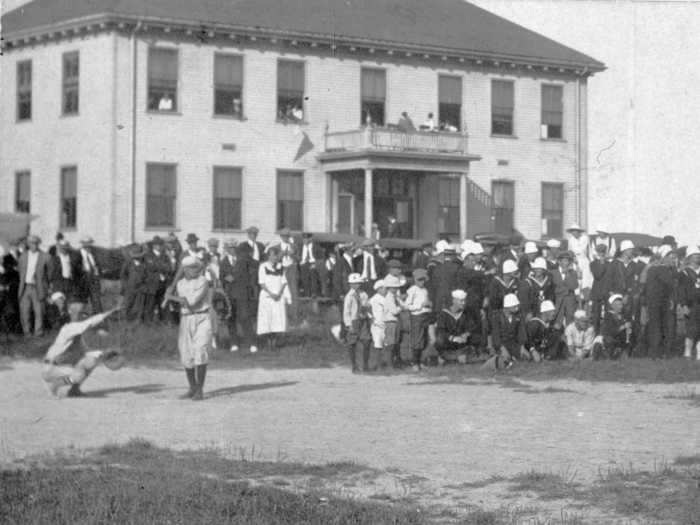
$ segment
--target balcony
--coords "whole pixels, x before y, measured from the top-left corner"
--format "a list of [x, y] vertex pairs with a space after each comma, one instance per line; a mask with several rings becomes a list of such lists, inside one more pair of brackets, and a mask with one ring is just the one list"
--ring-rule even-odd
[[355, 130], [327, 133], [325, 137], [325, 153], [354, 152], [406, 152], [433, 155], [468, 155], [468, 135], [453, 132], [417, 131], [408, 133], [389, 128], [373, 128], [367, 127]]

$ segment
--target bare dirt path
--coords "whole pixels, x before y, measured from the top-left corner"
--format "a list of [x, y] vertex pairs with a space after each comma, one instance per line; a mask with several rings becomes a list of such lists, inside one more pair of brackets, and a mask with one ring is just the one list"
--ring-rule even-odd
[[[685, 400], [666, 397], [689, 392], [693, 385], [633, 385], [569, 381], [533, 382], [530, 389], [506, 387], [488, 379], [461, 384], [429, 382], [418, 374], [374, 376], [351, 375], [345, 368], [288, 370], [218, 370], [213, 362], [207, 382], [208, 400], [198, 403], [176, 399], [184, 391], [185, 379], [182, 371], [144, 368], [126, 368], [114, 373], [100, 367], [83, 386], [90, 398], [50, 400], [39, 378], [41, 364], [34, 361], [1, 361], [0, 366], [0, 461], [10, 461], [30, 455], [67, 447], [85, 448], [142, 437], [161, 446], [183, 449], [215, 445], [230, 455], [318, 463], [346, 460], [381, 469], [394, 469], [422, 480], [436, 489], [482, 480], [494, 475], [511, 476], [533, 469], [553, 473], [576, 472], [577, 481], [589, 481], [613, 464], [652, 469], [658, 462], [700, 452], [700, 409]], [[541, 392], [549, 386], [570, 391]]]

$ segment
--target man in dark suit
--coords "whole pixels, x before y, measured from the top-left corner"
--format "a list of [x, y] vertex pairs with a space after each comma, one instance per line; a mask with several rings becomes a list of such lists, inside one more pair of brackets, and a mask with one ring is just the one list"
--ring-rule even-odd
[[83, 279], [83, 283], [85, 288], [85, 293], [88, 297], [90, 301], [92, 309], [92, 314], [100, 313], [102, 311], [101, 294], [100, 270], [96, 262], [93, 249], [94, 241], [90, 235], [82, 238], [80, 242], [81, 246], [79, 253], [81, 261]]
[[325, 276], [325, 251], [313, 241], [312, 233], [303, 233], [302, 238], [301, 256], [299, 264], [300, 272], [300, 278], [302, 290], [302, 295], [309, 297], [318, 297], [321, 291], [321, 284], [322, 280]]
[[144, 257], [144, 261], [146, 276], [144, 304], [144, 312], [143, 316], [145, 322], [153, 322], [155, 310], [158, 309], [158, 319], [163, 320], [163, 314], [161, 310], [161, 306], [167, 285], [168, 278], [171, 273], [171, 263], [170, 259], [163, 249], [164, 245], [163, 241], [159, 236], [155, 236], [151, 242], [151, 248]]
[[239, 249], [244, 249], [248, 250], [252, 263], [255, 267], [256, 272], [260, 262], [265, 261], [265, 247], [261, 242], [257, 241], [259, 230], [256, 226], [251, 226], [246, 230], [247, 238]]
[[354, 247], [351, 243], [344, 245], [338, 245], [336, 248], [336, 261], [333, 267], [332, 283], [334, 298], [341, 302], [341, 306], [343, 300], [349, 289], [348, 280], [348, 276], [354, 272], [354, 262], [353, 257]]
[[412, 269], [427, 269], [431, 259], [433, 258], [432, 251], [432, 243], [426, 243], [421, 246], [421, 250], [414, 253], [412, 259]]
[[129, 260], [126, 261], [122, 269], [120, 277], [127, 320], [131, 321], [144, 319], [144, 309], [146, 297], [147, 270], [144, 261], [145, 252], [140, 245], [134, 245], [129, 252]]
[[237, 244], [234, 240], [229, 240], [224, 243], [225, 254], [221, 256], [219, 267], [220, 279], [225, 293], [229, 300], [231, 307], [230, 315], [228, 321], [231, 338], [231, 353], [239, 350], [238, 342], [250, 346], [250, 351], [254, 353], [257, 349], [254, 338], [253, 323], [255, 316], [251, 309], [255, 288], [251, 281], [250, 258], [245, 248], [238, 249]]
[[44, 313], [43, 304], [49, 292], [49, 255], [39, 250], [40, 239], [33, 235], [27, 239], [28, 249], [21, 254], [19, 260], [20, 283], [18, 292], [21, 322], [24, 334], [28, 336], [32, 334], [31, 318], [34, 317], [34, 334], [40, 337], [43, 333]]
[[50, 272], [49, 281], [52, 292], [59, 291], [65, 295], [67, 304], [76, 303], [82, 303], [86, 302], [86, 286], [84, 279], [81, 259], [80, 254], [71, 248], [66, 240], [59, 240], [56, 245], [56, 252], [54, 256], [50, 258]]

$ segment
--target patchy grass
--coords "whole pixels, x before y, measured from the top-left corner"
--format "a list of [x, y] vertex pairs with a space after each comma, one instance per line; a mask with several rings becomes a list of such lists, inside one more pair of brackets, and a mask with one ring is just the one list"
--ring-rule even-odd
[[694, 388], [687, 387], [683, 387], [678, 391], [665, 396], [664, 397], [668, 399], [676, 399], [689, 401], [691, 405], [700, 407], [700, 393]]
[[428, 522], [419, 509], [406, 505], [397, 505], [340, 498], [321, 490], [301, 494], [284, 490], [273, 485], [281, 485], [280, 481], [269, 486], [251, 483], [252, 479], [268, 476], [305, 475], [331, 476], [340, 472], [355, 471], [361, 468], [349, 463], [338, 463], [318, 467], [278, 462], [266, 463], [225, 459], [211, 452], [177, 453], [156, 447], [142, 440], [135, 440], [124, 446], [109, 445], [81, 458], [72, 457], [53, 458], [40, 467], [0, 472], [0, 524], [55, 523], [221, 524], [391, 524], [422, 524]]
[[700, 454], [696, 454], [691, 456], [681, 456], [677, 457], [674, 461], [674, 465], [684, 467], [692, 467], [696, 466], [700, 467]]
[[510, 479], [510, 485], [509, 490], [513, 492], [536, 492], [542, 500], [551, 500], [568, 499], [572, 493], [576, 493], [580, 486], [575, 480], [577, 472], [568, 470], [560, 474], [531, 470], [520, 474]]
[[498, 475], [493, 475], [488, 478], [481, 480], [473, 482], [465, 482], [457, 484], [451, 485], [446, 485], [445, 488], [457, 490], [463, 490], [484, 488], [491, 485], [503, 482], [508, 480], [504, 476]]

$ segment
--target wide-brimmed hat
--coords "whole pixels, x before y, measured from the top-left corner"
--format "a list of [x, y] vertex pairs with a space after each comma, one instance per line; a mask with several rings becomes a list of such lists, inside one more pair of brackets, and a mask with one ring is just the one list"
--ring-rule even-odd
[[520, 303], [516, 295], [514, 294], [506, 294], [503, 300], [503, 307], [506, 308], [511, 308], [516, 307], [520, 305]]
[[348, 284], [361, 284], [364, 282], [364, 278], [358, 273], [352, 273], [348, 275]]
[[129, 255], [132, 259], [137, 258], [141, 258], [145, 256], [145, 251], [142, 245], [136, 245], [132, 246], [129, 250]]
[[567, 232], [574, 231], [578, 231], [582, 232], [585, 231], [579, 224], [575, 223], [574, 223], [566, 230]]
[[82, 244], [86, 245], [90, 245], [94, 243], [94, 239], [90, 236], [88, 235], [81, 237], [81, 238], [79, 242]]
[[573, 253], [570, 251], [566, 250], [561, 252], [557, 255], [557, 259], [563, 259], [565, 258], [573, 261], [574, 257]]
[[397, 277], [393, 275], [387, 275], [384, 279], [384, 285], [389, 288], [398, 288], [402, 286], [401, 280]]
[[219, 244], [219, 240], [216, 238], [209, 238], [207, 242], [207, 245], [212, 246], [210, 245], [214, 245], [218, 246]]
[[198, 242], [199, 239], [197, 235], [193, 233], [189, 233], [186, 238], [186, 242], [189, 243], [194, 243]]
[[451, 297], [454, 299], [461, 300], [465, 300], [467, 296], [467, 292], [461, 289], [456, 289], [451, 291]]
[[561, 246], [561, 242], [557, 239], [550, 239], [546, 241], [546, 246], [551, 249], [552, 248], [560, 248]]
[[387, 266], [389, 268], [402, 268], [403, 266], [401, 262], [395, 259], [392, 259], [388, 261]]
[[33, 243], [40, 244], [41, 242], [41, 238], [36, 235], [31, 235], [27, 237], [27, 243], [29, 244]]
[[202, 267], [203, 261], [199, 258], [195, 256], [191, 255], [187, 255], [182, 259], [181, 264], [182, 268], [187, 268]]
[[246, 229], [246, 233], [258, 234], [259, 232], [259, 228], [255, 226], [251, 226]]
[[374, 290], [378, 290], [381, 288], [385, 287], [385, 281], [382, 279], [380, 279], [374, 282], [373, 288]]
[[421, 268], [420, 268], [413, 270], [412, 274], [413, 278], [415, 281], [420, 280], [427, 280], [428, 278], [428, 274], [426, 270]]

